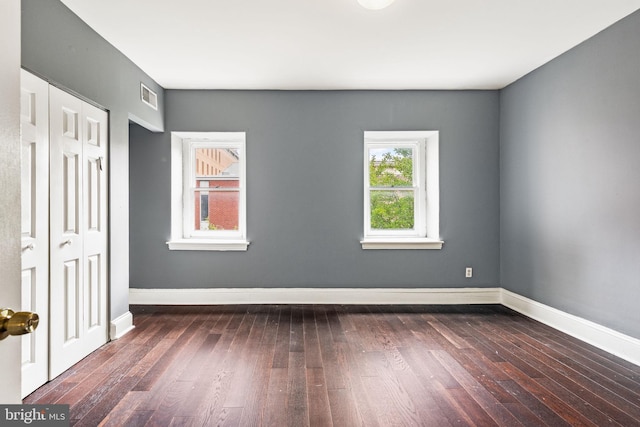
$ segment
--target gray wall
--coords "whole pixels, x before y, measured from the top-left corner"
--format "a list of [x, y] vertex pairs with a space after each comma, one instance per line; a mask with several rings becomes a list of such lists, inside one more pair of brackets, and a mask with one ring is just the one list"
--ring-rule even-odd
[[501, 281], [504, 288], [567, 312], [640, 338], [640, 178], [640, 11], [636, 13], [501, 91]]
[[[499, 285], [499, 168], [498, 135], [499, 96], [497, 91], [388, 92], [224, 91], [186, 91], [166, 90], [166, 134], [153, 134], [134, 125], [131, 130], [130, 269], [132, 288], [273, 287], [491, 287]], [[211, 252], [169, 251], [165, 243], [170, 235], [170, 131], [247, 131], [248, 235], [251, 244], [247, 252]], [[363, 130], [440, 130], [441, 235], [445, 242], [443, 250], [362, 250], [359, 241], [363, 231]], [[464, 266], [474, 266], [474, 278], [464, 279]]]
[[[128, 135], [129, 119], [155, 130], [163, 130], [163, 89], [159, 86], [122, 54], [98, 35], [58, 0], [22, 0], [22, 66], [46, 79], [104, 107], [110, 114], [110, 234], [111, 262], [110, 266], [111, 318], [115, 318], [128, 311], [129, 266], [128, 245], [129, 226], [128, 219], [128, 173], [129, 168]], [[159, 111], [153, 110], [140, 102], [140, 81], [158, 93]]]

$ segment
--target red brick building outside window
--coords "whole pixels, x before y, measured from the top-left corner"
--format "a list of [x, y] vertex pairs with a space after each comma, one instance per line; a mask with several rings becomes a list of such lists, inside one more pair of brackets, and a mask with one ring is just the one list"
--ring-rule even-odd
[[203, 231], [210, 230], [237, 230], [239, 226], [239, 203], [240, 199], [239, 180], [239, 159], [237, 150], [217, 148], [197, 148], [196, 153], [196, 190], [194, 200], [195, 204], [194, 215], [194, 229]]

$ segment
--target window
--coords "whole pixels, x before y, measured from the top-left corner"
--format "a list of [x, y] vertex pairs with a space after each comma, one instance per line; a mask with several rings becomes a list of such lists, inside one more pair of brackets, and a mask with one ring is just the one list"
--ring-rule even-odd
[[438, 152], [439, 136], [438, 131], [390, 131], [386, 132], [364, 132], [364, 237], [361, 243], [363, 249], [441, 249], [443, 244], [439, 235], [439, 156]]
[[171, 250], [246, 250], [249, 243], [246, 239], [246, 163], [245, 142], [246, 136], [244, 132], [172, 132], [172, 196], [171, 239], [167, 243]]

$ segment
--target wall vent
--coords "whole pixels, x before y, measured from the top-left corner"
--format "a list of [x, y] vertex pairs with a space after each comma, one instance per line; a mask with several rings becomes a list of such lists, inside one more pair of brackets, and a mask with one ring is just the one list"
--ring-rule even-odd
[[142, 102], [146, 104], [155, 110], [159, 109], [158, 108], [157, 101], [157, 94], [142, 83], [141, 84], [141, 98]]

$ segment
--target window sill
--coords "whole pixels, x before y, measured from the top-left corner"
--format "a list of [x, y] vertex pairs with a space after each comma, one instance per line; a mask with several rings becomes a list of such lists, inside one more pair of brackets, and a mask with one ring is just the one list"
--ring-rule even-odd
[[361, 241], [362, 249], [367, 250], [372, 249], [376, 250], [381, 249], [400, 249], [423, 250], [440, 250], [445, 242], [436, 239], [426, 238], [369, 238]]
[[224, 240], [202, 239], [181, 239], [177, 240], [173, 240], [166, 242], [170, 250], [219, 251], [246, 251], [250, 242], [243, 240]]

